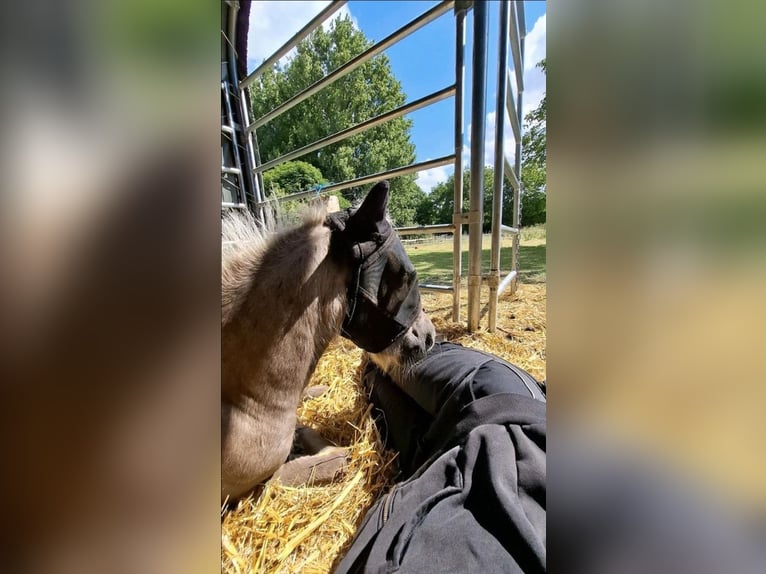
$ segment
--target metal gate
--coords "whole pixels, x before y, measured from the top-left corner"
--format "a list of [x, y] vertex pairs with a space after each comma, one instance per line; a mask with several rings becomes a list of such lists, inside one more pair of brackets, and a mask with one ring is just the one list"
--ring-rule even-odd
[[[508, 286], [514, 291], [517, 285], [520, 218], [523, 67], [525, 28], [523, 2], [514, 0], [496, 2], [444, 1], [428, 10], [313, 84], [260, 117], [249, 120], [248, 91], [262, 73], [273, 65], [346, 3], [340, 0], [330, 4], [244, 79], [239, 81], [237, 71], [236, 27], [240, 2], [227, 1], [226, 37], [226, 65], [222, 65], [222, 208], [249, 209], [262, 218], [267, 201], [299, 200], [445, 165], [453, 165], [455, 170], [454, 211], [452, 221], [437, 225], [398, 227], [399, 236], [453, 233], [453, 276], [451, 285], [420, 284], [423, 291], [451, 292], [453, 297], [453, 321], [461, 321], [462, 251], [463, 225], [468, 225], [469, 269], [467, 278], [468, 328], [472, 331], [480, 327], [481, 286], [489, 286], [489, 331], [495, 331], [498, 298]], [[261, 127], [403, 39], [451, 10], [455, 20], [455, 82], [428, 95], [263, 163], [258, 150], [257, 129]], [[269, 169], [450, 97], [454, 98], [454, 153], [439, 158], [411, 164], [310, 190], [267, 200], [264, 191], [262, 174]], [[500, 10], [500, 33], [497, 58], [498, 66], [491, 241], [491, 260], [489, 273], [482, 273], [483, 169], [488, 54], [487, 39], [490, 8]], [[463, 162], [466, 16], [470, 10], [473, 18], [470, 171], [471, 176], [468, 211], [463, 206]], [[507, 176], [514, 190], [512, 226], [502, 225], [503, 181]], [[500, 267], [501, 235], [508, 232], [513, 235], [511, 269], [503, 276]], [[504, 110], [509, 112], [515, 144], [515, 165], [511, 166], [504, 148]], [[517, 89], [514, 97], [508, 65], [509, 46], [512, 55]], [[227, 146], [228, 136], [233, 143]]]

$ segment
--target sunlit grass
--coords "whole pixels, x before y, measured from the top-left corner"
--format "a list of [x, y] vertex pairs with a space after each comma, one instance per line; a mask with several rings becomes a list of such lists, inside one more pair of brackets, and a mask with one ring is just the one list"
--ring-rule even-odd
[[[449, 284], [452, 280], [453, 258], [453, 242], [451, 236], [446, 239], [440, 239], [423, 243], [406, 243], [406, 250], [417, 271], [421, 283]], [[546, 283], [546, 230], [544, 224], [522, 229], [519, 253], [519, 277], [521, 282], [529, 284]], [[501, 243], [501, 254], [500, 267], [502, 276], [511, 269], [512, 253], [512, 237], [506, 234]], [[491, 238], [488, 234], [483, 237], [482, 248], [482, 272], [487, 273], [490, 267], [491, 245]], [[466, 276], [468, 272], [468, 237], [463, 235], [462, 276]]]

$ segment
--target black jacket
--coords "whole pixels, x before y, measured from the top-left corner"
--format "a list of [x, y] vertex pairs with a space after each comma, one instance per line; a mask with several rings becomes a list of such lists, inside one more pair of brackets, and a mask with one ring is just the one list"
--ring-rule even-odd
[[431, 572], [543, 572], [546, 568], [546, 399], [530, 374], [491, 355], [444, 342], [416, 366], [400, 388], [378, 373], [368, 370], [366, 380], [373, 385], [372, 400], [385, 411], [389, 441], [403, 453], [402, 466], [407, 478], [390, 489], [368, 512], [347, 555], [338, 566], [337, 573], [376, 572], [426, 573]]

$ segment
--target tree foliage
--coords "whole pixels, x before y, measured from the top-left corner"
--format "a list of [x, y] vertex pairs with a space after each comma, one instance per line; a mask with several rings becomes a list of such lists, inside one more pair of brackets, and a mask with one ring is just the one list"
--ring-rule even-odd
[[279, 197], [290, 194], [305, 191], [317, 185], [326, 183], [321, 171], [311, 164], [301, 161], [291, 161], [279, 165], [272, 169], [264, 173], [263, 178], [265, 191], [268, 196], [275, 195]]
[[[539, 105], [525, 117], [524, 134], [522, 138], [522, 171], [521, 176], [523, 190], [521, 216], [521, 226], [527, 226], [546, 222], [546, 135], [547, 101], [544, 95]], [[448, 223], [452, 221], [454, 198], [454, 176], [450, 176], [446, 181], [436, 185], [428, 195], [424, 195], [416, 209], [416, 222], [422, 225]], [[484, 170], [484, 205], [483, 231], [488, 232], [491, 228], [492, 191], [494, 186], [494, 169], [488, 165]], [[506, 176], [503, 187], [503, 209], [502, 222], [506, 225], [513, 226], [513, 190]], [[470, 170], [465, 170], [463, 180], [463, 197], [464, 211], [468, 210], [470, 179]], [[545, 74], [547, 70], [545, 59], [538, 64]]]
[[[263, 177], [265, 191], [268, 197], [278, 197], [309, 190], [313, 188], [320, 188], [327, 183], [320, 170], [307, 162], [299, 161], [290, 161], [279, 165], [265, 173]], [[339, 204], [342, 209], [351, 206], [349, 202], [337, 192], [333, 192], [329, 195], [336, 195], [339, 199]], [[295, 210], [298, 205], [291, 205], [291, 210]]]
[[[537, 108], [528, 113], [525, 119], [524, 134], [522, 138], [522, 164], [533, 164], [545, 167], [546, 163], [546, 130], [547, 108], [547, 96], [544, 94]], [[544, 59], [536, 66], [542, 69], [545, 74], [547, 70], [546, 60]]]
[[[423, 197], [417, 209], [417, 222], [422, 225], [451, 223], [454, 210], [454, 191], [455, 181], [453, 173], [445, 182], [437, 184], [428, 195]], [[491, 230], [491, 217], [494, 182], [494, 171], [492, 167], [485, 166], [483, 176], [484, 187], [483, 210], [483, 229], [486, 233]], [[510, 226], [512, 222], [512, 189], [510, 183], [506, 178], [503, 187], [503, 223]], [[466, 169], [463, 176], [463, 206], [465, 212], [469, 210], [470, 169]]]
[[[262, 161], [267, 161], [405, 104], [406, 98], [399, 81], [393, 75], [386, 55], [379, 55], [258, 129], [257, 134]], [[338, 16], [327, 31], [321, 26], [298, 45], [296, 55], [282, 67], [276, 66], [263, 74], [250, 91], [254, 117], [260, 117], [338, 68], [373, 44], [354, 26], [349, 17]], [[411, 120], [397, 118], [317, 151], [302, 156], [301, 160], [319, 169], [329, 183], [339, 182], [410, 164], [415, 161], [415, 148], [410, 139]], [[396, 224], [412, 224], [422, 191], [416, 185], [414, 175], [396, 177], [391, 182], [390, 213]], [[341, 193], [350, 201], [358, 200], [370, 186], [346, 189]]]
[[[423, 196], [416, 210], [416, 222], [421, 225], [451, 223], [454, 203], [454, 175], [450, 175], [446, 181], [436, 185], [429, 194]], [[522, 173], [525, 183], [525, 192], [523, 196], [522, 227], [545, 222], [545, 169], [536, 165], [523, 167]], [[484, 171], [483, 232], [491, 231], [491, 218], [494, 183], [494, 169], [490, 166], [485, 166]], [[505, 178], [503, 186], [503, 203], [502, 224], [513, 226], [513, 198], [514, 192], [509, 179]], [[464, 212], [469, 209], [470, 170], [465, 170], [463, 178], [463, 204]]]
[[[522, 138], [522, 184], [524, 192], [522, 206], [522, 226], [532, 225], [546, 222], [546, 168], [547, 162], [546, 143], [547, 97], [544, 94], [540, 104], [525, 117], [524, 134]], [[547, 75], [547, 67], [546, 60], [544, 59], [537, 65]]]

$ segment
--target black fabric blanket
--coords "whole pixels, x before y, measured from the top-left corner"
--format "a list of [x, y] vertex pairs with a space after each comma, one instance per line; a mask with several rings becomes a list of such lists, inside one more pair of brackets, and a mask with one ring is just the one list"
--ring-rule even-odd
[[425, 573], [430, 572], [543, 572], [546, 568], [546, 398], [530, 374], [494, 356], [450, 343], [440, 343], [398, 385], [370, 365], [364, 375], [387, 445], [399, 451], [403, 479], [379, 500], [367, 514], [348, 553], [336, 568], [338, 573], [377, 572]]

